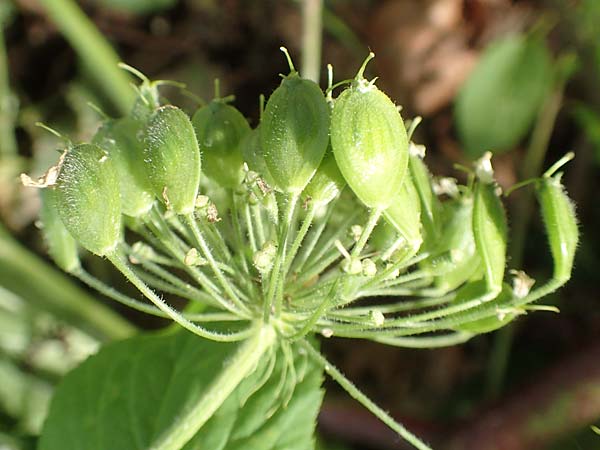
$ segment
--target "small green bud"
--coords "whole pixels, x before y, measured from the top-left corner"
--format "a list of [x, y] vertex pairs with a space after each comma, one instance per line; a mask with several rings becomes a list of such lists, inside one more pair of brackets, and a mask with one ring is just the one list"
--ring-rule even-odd
[[366, 258], [361, 262], [362, 266], [362, 274], [368, 277], [372, 277], [376, 275], [377, 273], [377, 268], [375, 263], [370, 258]]
[[48, 188], [40, 190], [41, 203], [40, 216], [42, 223], [42, 233], [45, 241], [48, 247], [48, 252], [53, 261], [63, 270], [70, 273], [74, 272], [80, 268], [80, 263], [76, 241], [71, 235], [63, 223], [56, 208], [55, 201], [55, 190]]
[[389, 206], [400, 189], [406, 173], [408, 161], [408, 143], [407, 134], [400, 113], [391, 100], [373, 84], [362, 78], [363, 67], [353, 84], [336, 99], [331, 121], [331, 142], [338, 166], [348, 184], [360, 200], [369, 208], [385, 208]]
[[164, 106], [156, 110], [150, 117], [144, 133], [144, 154], [148, 175], [155, 194], [160, 199], [166, 204], [167, 208], [178, 214], [189, 214], [193, 212], [199, 185], [201, 165], [200, 154], [193, 127], [189, 118], [184, 112], [173, 106]]
[[201, 153], [203, 157], [204, 173], [226, 188], [235, 188], [240, 184], [243, 178], [243, 159], [240, 144], [245, 135], [251, 131], [247, 121], [239, 111], [221, 100], [213, 100], [211, 103], [199, 109], [194, 115], [192, 120]]
[[374, 310], [369, 311], [369, 316], [374, 326], [379, 327], [383, 326], [385, 322], [385, 317], [383, 313], [379, 310], [378, 309], [374, 309]]
[[299, 195], [308, 183], [319, 166], [327, 148], [329, 131], [329, 108], [322, 91], [317, 84], [312, 81], [300, 78], [296, 72], [292, 71], [270, 97], [266, 105], [260, 128], [260, 141], [266, 164], [277, 189], [283, 192]]
[[346, 259], [341, 263], [341, 267], [343, 271], [351, 275], [357, 275], [363, 273], [363, 265], [359, 258], [351, 257], [352, 258]]
[[55, 198], [55, 204], [63, 223], [72, 236], [85, 248], [91, 252], [100, 256], [108, 255], [116, 248], [121, 238], [121, 206], [118, 176], [112, 160], [106, 152], [93, 144], [80, 144], [68, 151], [64, 159], [56, 185]]
[[120, 181], [121, 207], [124, 214], [133, 217], [139, 217], [145, 215], [151, 208], [154, 202], [154, 195], [143, 160], [142, 145], [138, 138], [140, 124], [131, 118], [126, 117], [116, 120], [112, 120], [105, 122], [92, 139], [92, 143], [97, 145], [108, 153], [112, 159]]
[[199, 266], [206, 265], [207, 263], [206, 259], [201, 256], [196, 248], [192, 248], [185, 254], [183, 263], [187, 266]]
[[253, 257], [253, 262], [255, 267], [258, 271], [263, 276], [267, 274], [271, 271], [276, 256], [277, 248], [276, 244], [271, 241], [267, 241], [260, 250], [255, 253]]

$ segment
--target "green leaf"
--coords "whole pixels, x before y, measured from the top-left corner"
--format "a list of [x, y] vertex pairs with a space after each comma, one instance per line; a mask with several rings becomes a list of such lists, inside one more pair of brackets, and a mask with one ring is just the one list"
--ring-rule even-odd
[[518, 34], [505, 37], [488, 45], [479, 62], [457, 96], [455, 107], [455, 117], [458, 134], [468, 156], [474, 158], [481, 156], [485, 151], [500, 153], [513, 149], [528, 132], [552, 83], [554, 75], [551, 56], [543, 40]]
[[[39, 450], [102, 449], [121, 450], [148, 449], [174, 421], [197, 403], [225, 367], [241, 344], [212, 342], [183, 331], [170, 334], [145, 335], [108, 345], [67, 376], [57, 390], [40, 442]], [[241, 383], [199, 431], [183, 448], [187, 450], [253, 449], [260, 450], [278, 449], [303, 450], [314, 447], [314, 427], [322, 396], [320, 386], [322, 379], [321, 371], [303, 360], [298, 351], [294, 351], [297, 371], [302, 373], [302, 366], [306, 367], [304, 378], [296, 385], [294, 394], [285, 409], [282, 404], [286, 391], [280, 382], [285, 360], [278, 351], [271, 375], [261, 388], [259, 382], [268, 372], [270, 359], [266, 355], [254, 372]], [[243, 400], [257, 388], [260, 388], [244, 404]], [[283, 386], [291, 387], [291, 376]]]

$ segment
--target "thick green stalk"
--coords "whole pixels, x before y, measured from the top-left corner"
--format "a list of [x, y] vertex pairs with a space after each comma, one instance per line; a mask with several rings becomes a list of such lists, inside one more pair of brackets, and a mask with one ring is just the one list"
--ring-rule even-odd
[[134, 101], [134, 92], [131, 87], [129, 76], [117, 66], [120, 60], [117, 54], [88, 17], [84, 14], [75, 1], [71, 0], [40, 0], [49, 16], [77, 53], [89, 74], [103, 90], [105, 94], [118, 109], [121, 113], [126, 114], [130, 111]]
[[103, 305], [74, 284], [63, 274], [46, 264], [35, 255], [31, 253], [10, 236], [8, 232], [0, 225], [0, 284], [40, 308], [55, 314], [61, 319], [77, 327], [81, 327], [96, 337], [103, 339], [121, 339], [132, 335], [135, 329], [132, 325], [119, 315]]
[[323, 10], [322, 0], [303, 0], [302, 5], [302, 19], [303, 23], [302, 36], [302, 76], [318, 83], [321, 60], [322, 34], [322, 8]]
[[227, 365], [217, 378], [213, 381], [199, 401], [186, 413], [179, 418], [176, 423], [161, 435], [158, 440], [151, 446], [149, 450], [179, 450], [190, 440], [213, 415], [240, 383], [255, 370], [258, 363], [276, 342], [277, 335], [273, 327], [268, 325], [264, 325], [257, 329], [254, 335], [241, 344], [234, 356], [228, 360]]

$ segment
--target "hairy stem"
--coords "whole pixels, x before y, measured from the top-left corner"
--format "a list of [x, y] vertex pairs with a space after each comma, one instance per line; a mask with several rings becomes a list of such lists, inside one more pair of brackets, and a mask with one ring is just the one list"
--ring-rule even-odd
[[150, 448], [150, 450], [179, 450], [190, 440], [213, 415], [228, 397], [243, 380], [253, 372], [259, 362], [275, 343], [277, 335], [274, 329], [268, 325], [264, 325], [255, 330], [252, 336], [240, 345], [234, 356], [228, 361], [227, 365], [217, 378], [210, 385], [198, 403], [181, 417], [167, 430], [157, 440]]
[[432, 450], [430, 447], [409, 431], [404, 426], [397, 422], [386, 412], [378, 406], [363, 393], [347, 378], [333, 365], [316, 350], [314, 349], [312, 345], [305, 340], [300, 343], [314, 361], [324, 368], [325, 372], [355, 399], [404, 439], [416, 448], [420, 450]]

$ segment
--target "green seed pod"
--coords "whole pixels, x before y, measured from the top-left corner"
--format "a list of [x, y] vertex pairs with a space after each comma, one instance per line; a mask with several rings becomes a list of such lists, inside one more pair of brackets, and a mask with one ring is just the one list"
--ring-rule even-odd
[[240, 146], [242, 139], [250, 132], [250, 128], [245, 118], [238, 110], [221, 100], [213, 100], [211, 103], [197, 110], [192, 119], [192, 123], [195, 131], [201, 153], [203, 157], [204, 173], [215, 180], [225, 188], [235, 188], [240, 184], [243, 178], [243, 158]]
[[40, 190], [41, 203], [40, 216], [42, 223], [42, 233], [45, 241], [48, 247], [48, 252], [53, 261], [62, 269], [69, 273], [74, 272], [80, 268], [80, 263], [76, 241], [65, 227], [60, 217], [55, 204], [55, 191], [50, 188]]
[[405, 179], [399, 192], [397, 193], [389, 207], [384, 212], [384, 217], [400, 234], [406, 241], [407, 246], [410, 250], [410, 256], [416, 255], [423, 241], [421, 233], [421, 205], [418, 194], [410, 176]]
[[433, 191], [432, 186], [432, 177], [422, 159], [418, 155], [411, 154], [409, 157], [409, 171], [420, 200], [421, 206], [421, 221], [423, 226], [424, 242], [434, 246], [437, 243], [440, 235], [440, 215], [441, 205], [439, 200]]
[[318, 206], [322, 206], [326, 205], [336, 198], [344, 187], [346, 183], [338, 168], [334, 157], [332, 151], [328, 151], [323, 159], [322, 163], [309, 183], [302, 194], [308, 199], [308, 198]]
[[299, 195], [308, 183], [319, 166], [327, 148], [329, 129], [329, 108], [322, 91], [317, 84], [312, 81], [300, 78], [291, 66], [292, 70], [270, 97], [266, 105], [260, 128], [260, 141], [264, 154], [265, 161], [277, 189], [290, 194]]
[[475, 183], [474, 194], [473, 219], [473, 231], [476, 247], [483, 263], [488, 289], [494, 292], [498, 292], [502, 289], [506, 260], [507, 234], [507, 222], [504, 208], [497, 192], [496, 183], [486, 183], [479, 181]]
[[166, 204], [167, 208], [178, 214], [188, 214], [193, 212], [199, 185], [201, 165], [200, 153], [192, 124], [187, 115], [178, 108], [171, 106], [164, 106], [156, 110], [149, 119], [144, 134], [144, 158], [147, 165], [147, 172], [155, 194], [160, 199]]
[[151, 208], [154, 202], [154, 195], [143, 160], [142, 145], [138, 138], [138, 134], [140, 130], [140, 124], [131, 118], [126, 117], [116, 120], [112, 120], [105, 122], [92, 139], [92, 143], [97, 145], [108, 153], [113, 162], [120, 181], [121, 207], [124, 214], [133, 217], [140, 217], [146, 214]]
[[264, 154], [260, 142], [260, 126], [252, 130], [245, 136], [240, 145], [244, 161], [245, 161], [249, 169], [259, 174], [268, 184], [271, 177], [264, 158]]
[[408, 143], [406, 131], [400, 114], [391, 100], [373, 84], [365, 80], [362, 76], [364, 65], [352, 85], [336, 99], [331, 120], [331, 141], [336, 160], [340, 170], [349, 185], [357, 196], [366, 206], [374, 208], [385, 208], [389, 206], [402, 186], [408, 163]]
[[544, 221], [554, 263], [554, 279], [564, 283], [570, 278], [579, 237], [579, 233], [574, 206], [561, 183], [561, 173], [552, 177], [544, 176], [538, 182], [536, 188], [538, 200], [541, 206], [542, 217]]
[[[510, 304], [513, 299], [513, 292], [510, 286], [504, 283], [497, 297], [479, 306], [453, 315], [454, 319], [463, 321], [465, 322], [452, 328], [456, 331], [463, 331], [478, 334], [484, 334], [499, 329], [513, 320], [518, 314]], [[467, 284], [460, 289], [457, 293], [453, 303], [458, 304], [466, 302], [470, 300], [483, 297], [489, 292], [486, 280], [479, 280]], [[484, 318], [472, 320], [468, 320], [469, 316], [482, 312], [484, 309], [494, 314]]]
[[477, 251], [472, 228], [473, 206], [473, 199], [469, 196], [450, 201], [443, 204], [442, 215], [442, 233], [437, 246], [432, 252], [432, 257], [426, 259], [420, 264], [423, 269], [429, 270], [434, 273], [439, 275], [435, 277], [434, 284], [442, 290], [453, 290], [468, 280], [477, 278], [481, 272], [482, 264], [481, 259]]
[[121, 207], [118, 176], [112, 160], [106, 152], [93, 144], [81, 144], [71, 149], [65, 156], [57, 181], [55, 195], [55, 203], [61, 219], [69, 233], [85, 248], [96, 255], [103, 256], [112, 252], [118, 244], [121, 238]]

